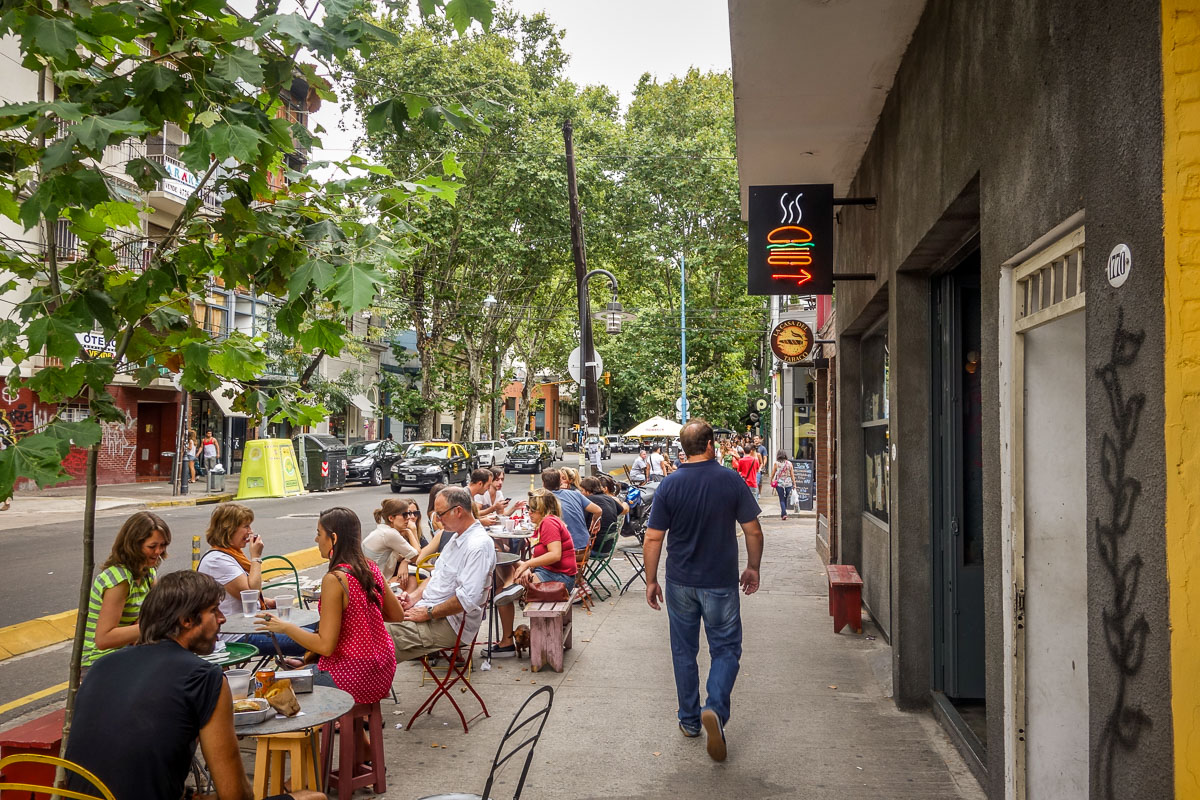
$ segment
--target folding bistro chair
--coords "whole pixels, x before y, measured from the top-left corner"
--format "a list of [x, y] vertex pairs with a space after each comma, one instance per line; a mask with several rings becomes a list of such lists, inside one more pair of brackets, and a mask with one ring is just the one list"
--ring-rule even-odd
[[593, 537], [585, 548], [574, 550], [577, 567], [577, 572], [575, 577], [574, 594], [580, 599], [581, 605], [584, 609], [589, 610], [593, 607], [591, 592], [585, 579], [588, 561], [594, 543], [597, 539]]
[[[468, 720], [450, 691], [460, 680], [479, 702], [482, 711], [471, 718], [470, 722], [481, 716], [490, 716], [482, 698], [470, 682], [468, 673], [478, 632], [472, 638], [469, 645], [464, 645], [462, 640], [467, 618], [465, 612], [458, 631], [454, 647], [442, 649], [421, 658], [422, 669], [432, 678], [436, 685], [432, 693], [413, 714], [405, 728], [410, 730], [417, 717], [424, 713], [431, 714], [434, 706], [441, 697], [445, 696], [453, 706], [460, 717], [465, 733], [469, 733]], [[440, 659], [446, 659], [446, 668], [443, 676], [439, 676], [431, 664], [431, 658], [435, 656]]]
[[620, 579], [611, 568], [610, 563], [616, 548], [623, 519], [620, 516], [598, 540], [596, 545], [591, 554], [585, 578], [588, 584], [601, 600], [606, 600], [613, 595], [608, 589], [602, 578], [606, 573], [612, 577], [615, 582], [614, 592], [621, 584]]
[[[74, 772], [89, 782], [104, 800], [116, 800], [111, 792], [97, 776], [80, 766], [64, 759], [37, 753], [21, 753], [8, 756], [0, 760], [0, 776], [11, 765], [24, 763], [39, 764], [55, 767], [61, 767], [66, 771]], [[30, 798], [36, 794], [48, 796], [52, 794], [56, 796], [76, 800], [95, 800], [96, 794], [64, 789], [52, 789], [46, 786], [19, 782], [9, 782], [0, 777], [0, 791], [9, 796], [14, 792], [30, 792]]]
[[634, 568], [634, 573], [624, 585], [620, 591], [620, 595], [624, 595], [633, 583], [640, 578], [645, 585], [645, 571], [643, 546], [641, 542], [631, 542], [627, 544], [618, 545], [617, 549]]
[[[298, 607], [308, 608], [308, 602], [301, 592], [298, 571], [294, 564], [287, 557], [279, 555], [264, 556], [261, 573], [263, 580], [261, 592], [266, 596], [267, 590], [291, 586], [296, 594]], [[283, 562], [269, 567], [268, 562]], [[281, 576], [277, 579], [270, 576]]]
[[[507, 762], [526, 750], [520, 776], [516, 783], [512, 800], [519, 800], [532, 760], [535, 748], [539, 740], [553, 703], [553, 688], [547, 685], [535, 690], [516, 712], [501, 741], [481, 795], [462, 793], [447, 793], [424, 797], [420, 800], [481, 800], [492, 797], [492, 788], [498, 772]], [[510, 744], [510, 740], [519, 738], [519, 742]]]

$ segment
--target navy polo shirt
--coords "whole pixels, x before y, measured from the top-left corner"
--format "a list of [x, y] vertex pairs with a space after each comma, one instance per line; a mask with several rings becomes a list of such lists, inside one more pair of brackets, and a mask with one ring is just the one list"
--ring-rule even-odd
[[660, 483], [655, 493], [648, 527], [667, 531], [666, 580], [674, 584], [700, 588], [718, 588], [736, 586], [739, 581], [738, 548], [735, 525], [756, 519], [761, 511], [745, 481], [737, 472], [725, 468], [714, 459], [684, 463]]

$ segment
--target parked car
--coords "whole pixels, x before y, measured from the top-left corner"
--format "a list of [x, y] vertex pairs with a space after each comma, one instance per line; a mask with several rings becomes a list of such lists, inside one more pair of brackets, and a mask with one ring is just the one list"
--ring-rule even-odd
[[505, 462], [508, 451], [508, 447], [504, 441], [480, 441], [473, 443], [477, 450], [480, 465], [488, 467], [497, 466], [502, 466]]
[[506, 471], [539, 473], [551, 465], [553, 458], [545, 442], [528, 441], [519, 443], [510, 449], [507, 456]]
[[478, 469], [481, 465], [481, 461], [479, 455], [478, 450], [474, 442], [465, 441], [458, 443], [467, 451], [470, 461], [470, 470]]
[[438, 483], [467, 485], [471, 470], [469, 453], [460, 444], [437, 440], [422, 442], [410, 447], [403, 458], [392, 465], [390, 482], [392, 491], [397, 493], [407, 486], [418, 488], [425, 487]]
[[586, 441], [584, 447], [585, 455], [587, 452], [589, 447], [593, 441], [597, 441], [601, 449], [601, 458], [606, 460], [611, 457], [611, 449], [606, 438], [603, 437], [589, 436]]
[[358, 481], [379, 487], [390, 473], [392, 464], [402, 457], [401, 447], [393, 441], [385, 440], [374, 440], [352, 444], [347, 451], [348, 466], [347, 471], [347, 481]]
[[604, 437], [608, 444], [609, 448], [609, 452], [623, 452], [622, 449], [623, 437], [618, 434], [610, 434]]
[[563, 448], [560, 442], [552, 439], [543, 441], [554, 460], [563, 460], [564, 456]]

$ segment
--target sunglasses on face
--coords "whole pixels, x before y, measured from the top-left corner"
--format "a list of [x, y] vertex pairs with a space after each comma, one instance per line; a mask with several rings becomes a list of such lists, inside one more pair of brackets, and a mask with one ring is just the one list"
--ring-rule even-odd
[[416, 511], [407, 511], [403, 512], [403, 516], [408, 517], [412, 517], [416, 518], [420, 516], [420, 512]]

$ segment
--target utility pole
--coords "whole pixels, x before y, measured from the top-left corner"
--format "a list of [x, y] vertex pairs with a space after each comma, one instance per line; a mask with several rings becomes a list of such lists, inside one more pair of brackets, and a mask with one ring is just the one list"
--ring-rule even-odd
[[681, 249], [680, 256], [681, 284], [681, 396], [680, 404], [681, 423], [686, 424], [688, 419], [687, 383], [686, 320], [686, 279], [685, 256]]
[[[574, 154], [572, 122], [566, 119], [563, 124], [563, 132], [566, 156], [572, 249], [577, 285], [577, 295], [579, 311], [581, 363], [580, 375], [582, 379], [581, 396], [581, 422], [584, 427], [585, 442], [587, 435], [599, 435], [599, 398], [587, 284], [587, 272], [583, 228], [579, 205]], [[581, 448], [581, 463], [584, 456]]]

